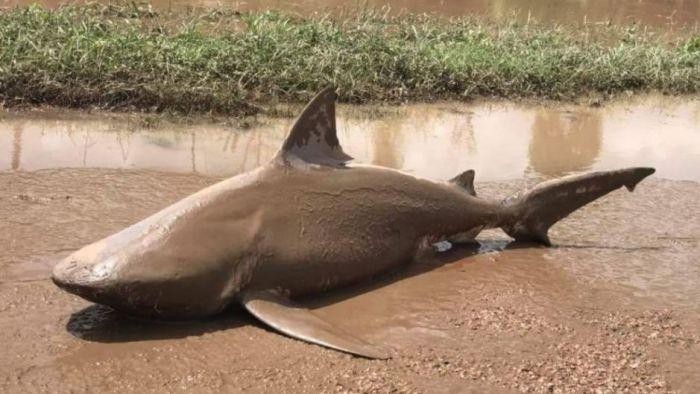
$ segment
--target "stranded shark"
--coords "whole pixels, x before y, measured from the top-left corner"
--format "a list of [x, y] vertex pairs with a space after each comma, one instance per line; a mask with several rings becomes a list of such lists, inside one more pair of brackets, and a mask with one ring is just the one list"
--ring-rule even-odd
[[549, 227], [583, 205], [625, 185], [631, 192], [637, 183], [655, 171], [651, 168], [633, 168], [571, 176], [544, 183], [499, 203], [476, 197], [473, 185], [474, 171], [467, 171], [446, 182], [434, 182], [388, 168], [360, 165], [346, 165], [352, 158], [343, 151], [336, 135], [334, 90], [327, 89], [319, 93], [301, 113], [276, 157], [265, 166], [214, 184], [117, 233], [76, 251], [54, 267], [52, 279], [60, 288], [94, 302], [104, 304], [129, 314], [168, 319], [188, 319], [217, 314], [233, 303], [241, 305], [264, 324], [292, 337], [367, 358], [388, 358], [386, 351], [328, 323], [293, 301], [295, 297], [314, 294], [360, 282], [408, 264], [421, 245], [441, 239], [469, 240], [482, 230], [499, 227], [516, 240], [551, 244], [547, 234]]

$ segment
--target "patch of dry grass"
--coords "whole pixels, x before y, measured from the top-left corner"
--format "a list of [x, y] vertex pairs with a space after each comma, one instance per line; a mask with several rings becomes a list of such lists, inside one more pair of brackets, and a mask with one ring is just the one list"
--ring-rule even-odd
[[467, 18], [445, 20], [427, 16], [391, 17], [379, 12], [364, 12], [340, 21], [318, 15], [307, 19], [271, 12], [240, 13], [227, 9], [188, 11], [179, 14], [157, 13], [148, 7], [133, 5], [66, 7], [51, 11], [33, 6], [0, 11], [0, 99], [6, 106], [44, 104], [71, 107], [96, 107], [150, 111], [203, 112], [243, 115], [257, 112], [256, 102], [299, 102], [307, 99], [316, 91], [329, 84], [337, 87], [341, 101], [354, 102], [459, 99], [478, 97], [572, 99], [587, 94], [610, 94], [654, 90], [675, 94], [700, 92], [700, 37], [692, 32], [674, 42], [666, 42], [640, 28], [595, 26], [576, 32], [560, 27], [507, 22], [493, 23]]

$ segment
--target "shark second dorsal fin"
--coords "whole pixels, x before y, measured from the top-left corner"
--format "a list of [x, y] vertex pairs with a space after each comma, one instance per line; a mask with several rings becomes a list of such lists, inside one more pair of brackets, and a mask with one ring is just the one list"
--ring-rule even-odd
[[464, 172], [449, 180], [449, 182], [465, 190], [469, 195], [476, 196], [474, 185], [475, 171], [471, 169]]
[[343, 152], [338, 140], [336, 130], [335, 107], [336, 94], [332, 88], [326, 88], [317, 94], [307, 105], [297, 119], [290, 131], [278, 155], [287, 162], [299, 160], [307, 163], [330, 166], [341, 166], [346, 162], [352, 160], [352, 157]]

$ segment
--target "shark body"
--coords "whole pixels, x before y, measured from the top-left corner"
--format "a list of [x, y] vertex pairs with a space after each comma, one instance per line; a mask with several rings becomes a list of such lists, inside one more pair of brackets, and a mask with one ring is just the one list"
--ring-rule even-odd
[[239, 303], [262, 322], [289, 336], [360, 356], [387, 359], [387, 351], [326, 322], [309, 311], [294, 304], [294, 297], [319, 293], [369, 279], [409, 263], [426, 240], [451, 239], [472, 240], [482, 229], [500, 227], [515, 239], [549, 244], [548, 227], [583, 205], [624, 185], [631, 191], [638, 182], [655, 171], [650, 168], [635, 168], [578, 175], [547, 182], [500, 203], [478, 198], [473, 187], [474, 171], [468, 170], [447, 182], [435, 182], [388, 168], [346, 164], [352, 158], [343, 152], [335, 133], [335, 93], [328, 88], [317, 95], [301, 113], [278, 155], [268, 165], [210, 186], [117, 233], [74, 252], [54, 268], [52, 279], [61, 289], [133, 315], [172, 319], [191, 319], [220, 313], [232, 303]]

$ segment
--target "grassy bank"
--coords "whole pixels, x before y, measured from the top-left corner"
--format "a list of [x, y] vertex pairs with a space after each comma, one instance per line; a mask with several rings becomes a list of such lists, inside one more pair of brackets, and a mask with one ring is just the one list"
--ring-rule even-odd
[[571, 99], [587, 94], [613, 94], [618, 92], [656, 90], [677, 94], [700, 92], [700, 36], [693, 32], [668, 43], [640, 28], [590, 26], [576, 30], [557, 27], [506, 23], [495, 24], [471, 19], [440, 20], [422, 16], [393, 18], [369, 11], [338, 22], [321, 16], [304, 19], [275, 13], [239, 13], [229, 10], [190, 11], [179, 14], [158, 14], [144, 7], [128, 6], [65, 7], [52, 12], [32, 7], [0, 11], [0, 98], [6, 106], [45, 104], [72, 107], [92, 107], [183, 112], [213, 112], [238, 115], [257, 111], [254, 103], [274, 101], [293, 102], [306, 100], [315, 90], [330, 84], [337, 86], [342, 102], [454, 99], [480, 97]]

